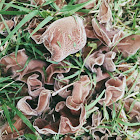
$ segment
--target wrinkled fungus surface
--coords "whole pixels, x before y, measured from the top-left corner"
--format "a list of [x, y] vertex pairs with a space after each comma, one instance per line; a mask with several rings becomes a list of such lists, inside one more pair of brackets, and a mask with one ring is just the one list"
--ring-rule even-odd
[[80, 140], [78, 139], [87, 140], [109, 140], [107, 139], [120, 140], [129, 139], [138, 140], [140, 132], [140, 93], [140, 72], [139, 67], [140, 63], [139, 54], [140, 45], [139, 24], [138, 18], [139, 10], [136, 10], [138, 5], [137, 0], [133, 1], [95, 0], [90, 1], [86, 0], [31, 0], [16, 1], [0, 0], [0, 92], [0, 140], [30, 139], [41, 139]]

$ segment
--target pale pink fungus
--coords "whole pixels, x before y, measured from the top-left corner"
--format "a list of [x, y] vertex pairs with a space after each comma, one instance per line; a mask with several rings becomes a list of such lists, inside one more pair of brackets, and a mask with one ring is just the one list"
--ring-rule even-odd
[[83, 48], [85, 46], [86, 42], [87, 39], [85, 30], [82, 19], [80, 17], [76, 16], [72, 17], [72, 16], [68, 17], [67, 17], [57, 20], [51, 24], [50, 25], [44, 34], [42, 35], [43, 37], [45, 47], [49, 50], [52, 55], [51, 60], [58, 62], [61, 61], [68, 56], [68, 55], [73, 54], [77, 52]]
[[113, 78], [112, 78], [108, 80], [105, 84], [106, 87], [105, 98], [100, 100], [99, 103], [103, 104], [103, 101], [107, 106], [113, 104], [113, 102], [115, 102], [122, 98], [124, 96], [126, 83], [126, 77], [124, 76], [119, 75], [121, 76]]

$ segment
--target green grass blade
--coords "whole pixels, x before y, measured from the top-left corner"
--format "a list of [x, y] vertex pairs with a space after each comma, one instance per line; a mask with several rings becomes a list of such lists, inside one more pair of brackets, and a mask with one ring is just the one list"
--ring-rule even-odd
[[42, 5], [45, 6], [54, 2], [56, 0], [45, 0], [46, 2]]
[[128, 114], [131, 112], [134, 106], [137, 101], [138, 100], [135, 100], [131, 103], [130, 108]]
[[[12, 7], [17, 9], [21, 11], [23, 11], [27, 13], [31, 12], [31, 10], [22, 6], [15, 5], [10, 3], [5, 3], [6, 6]], [[16, 10], [16, 12], [17, 12], [17, 11]]]
[[98, 107], [94, 107], [94, 108], [86, 112], [86, 116], [88, 116], [95, 111], [99, 109]]
[[102, 91], [102, 92], [93, 103], [89, 104], [86, 108], [87, 111], [97, 104], [98, 102], [104, 94], [105, 92], [105, 90]]
[[80, 73], [79, 74], [79, 78], [80, 76], [80, 75], [85, 65], [88, 58], [93, 51], [97, 48], [97, 44], [96, 43], [92, 43], [92, 46], [89, 47], [93, 47], [92, 48], [86, 57], [81, 67]]
[[139, 70], [138, 75], [134, 83], [133, 84], [133, 85], [128, 92], [127, 95], [130, 95], [133, 90], [135, 87], [137, 83], [140, 78], [140, 72]]
[[77, 76], [78, 74], [79, 76], [79, 71], [78, 71], [73, 74], [62, 79], [60, 80], [64, 80], [71, 79]]
[[21, 11], [0, 11], [0, 14], [5, 15], [23, 15], [27, 14], [27, 12]]
[[49, 16], [43, 20], [33, 31], [30, 35], [29, 37], [30, 37], [35, 33], [41, 28], [53, 19], [53, 17]]
[[9, 110], [7, 108], [6, 104], [4, 104], [3, 103], [2, 108], [7, 119], [9, 125], [13, 133], [13, 124], [10, 117]]
[[67, 4], [70, 5], [71, 5], [75, 2], [77, 1], [75, 0], [69, 0], [71, 1]]
[[58, 6], [57, 7], [56, 3], [52, 2], [54, 3], [52, 3], [49, 5], [57, 11], [59, 11], [60, 10]]
[[118, 120], [117, 121], [117, 122], [123, 125], [128, 126], [139, 126], [140, 124], [140, 122], [136, 123], [122, 122], [124, 121]]
[[85, 6], [86, 6], [92, 2], [94, 1], [92, 0], [88, 0], [88, 1], [83, 3], [72, 5], [68, 5], [63, 7], [60, 11], [61, 12], [65, 15], [67, 14], [71, 14], [72, 15], [73, 14], [84, 7]]
[[16, 113], [28, 127], [35, 133], [36, 131], [32, 124], [30, 122], [18, 109], [12, 104], [7, 104], [10, 108], [16, 112]]
[[24, 17], [19, 23], [10, 33], [5, 39], [0, 46], [0, 47], [4, 45], [6, 41], [8, 41], [11, 37], [12, 39], [12, 37], [24, 24], [38, 14], [38, 11], [36, 10], [34, 11], [33, 11]]
[[3, 5], [5, 2], [5, 0], [1, 0], [0, 5], [0, 11], [2, 9]]
[[33, 134], [25, 134], [24, 137], [28, 140], [28, 139], [31, 140], [37, 140], [37, 137]]
[[9, 77], [0, 77], [0, 83], [3, 83], [4, 81], [11, 80], [13, 78]]
[[0, 15], [1, 18], [3, 22], [8, 33], [10, 33], [10, 30], [4, 19], [2, 15]]
[[132, 68], [123, 72], [124, 75], [129, 73], [135, 70], [137, 66], [137, 62]]
[[31, 58], [28, 58], [23, 68], [19, 70], [15, 71], [18, 72], [20, 72], [24, 70], [27, 66], [31, 60], [29, 59]]
[[52, 61], [51, 60], [47, 58], [46, 61], [53, 64], [58, 64], [58, 62]]
[[116, 116], [115, 103], [113, 101], [113, 105], [112, 116], [113, 120], [114, 120]]
[[106, 120], [109, 120], [109, 115], [107, 111], [105, 103], [103, 103], [103, 115]]
[[137, 13], [138, 9], [136, 9], [133, 21], [133, 23], [132, 27], [135, 31], [136, 27], [136, 23], [137, 25], [136, 21]]
[[[6, 6], [1, 10], [4, 11], [5, 11], [11, 7], [8, 5]], [[14, 1], [11, 1], [7, 4], [11, 4], [15, 2]]]

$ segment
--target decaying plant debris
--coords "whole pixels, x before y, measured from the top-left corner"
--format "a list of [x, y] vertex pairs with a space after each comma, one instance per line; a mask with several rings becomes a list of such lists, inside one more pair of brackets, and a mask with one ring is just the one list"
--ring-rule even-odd
[[138, 0], [118, 0], [63, 0], [32, 0], [16, 1], [0, 0], [0, 139], [4, 140], [21, 139], [40, 139], [47, 140], [52, 139], [56, 140], [60, 139], [65, 140], [88, 140], [92, 139], [99, 140], [113, 139], [112, 140], [140, 139], [140, 47], [140, 12]]

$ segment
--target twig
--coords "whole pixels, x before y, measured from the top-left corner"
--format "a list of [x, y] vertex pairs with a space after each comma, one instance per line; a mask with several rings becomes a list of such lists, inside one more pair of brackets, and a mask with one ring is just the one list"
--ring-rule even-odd
[[53, 93], [52, 96], [56, 96], [58, 93], [67, 88], [73, 85], [74, 85], [75, 82], [70, 84], [66, 86], [65, 86], [62, 88]]
[[16, 81], [12, 81], [12, 82], [6, 85], [2, 88], [0, 90], [1, 91], [5, 88], [9, 86], [10, 85]]
[[139, 92], [135, 92], [129, 95], [125, 98], [123, 99], [125, 100], [138, 94], [139, 94]]

